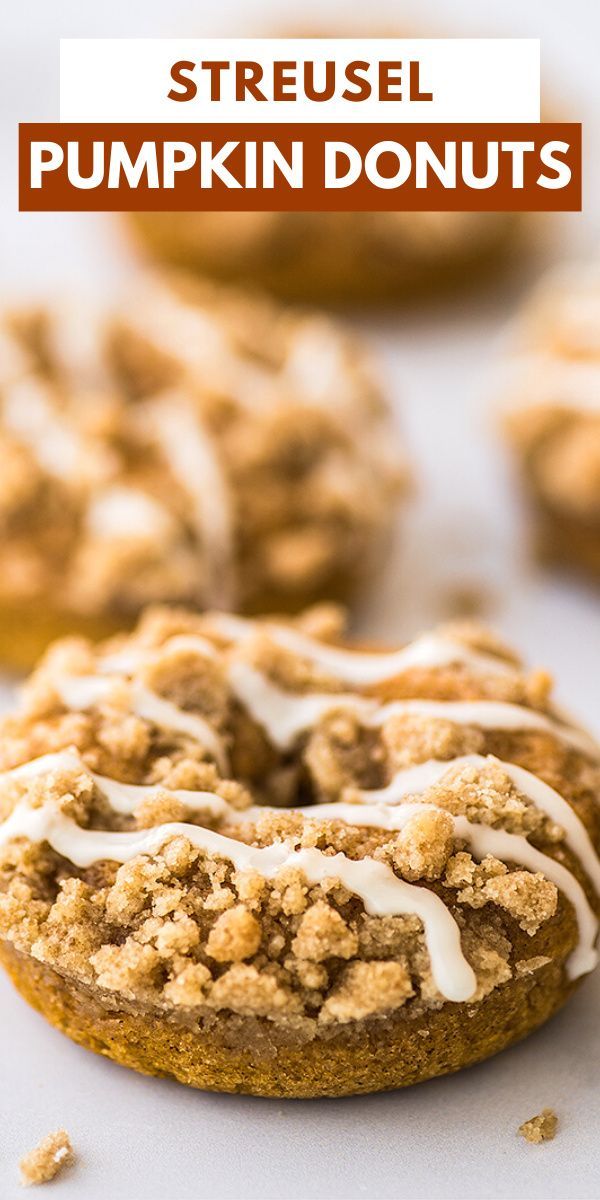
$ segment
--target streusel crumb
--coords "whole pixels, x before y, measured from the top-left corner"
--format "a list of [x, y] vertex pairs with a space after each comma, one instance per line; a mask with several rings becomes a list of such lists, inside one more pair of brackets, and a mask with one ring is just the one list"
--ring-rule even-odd
[[553, 1108], [544, 1108], [540, 1113], [523, 1123], [518, 1130], [518, 1134], [531, 1144], [539, 1144], [545, 1141], [553, 1140], [556, 1135], [558, 1124], [558, 1118]]
[[60, 1129], [48, 1135], [31, 1151], [20, 1161], [21, 1185], [26, 1186], [41, 1184], [48, 1182], [67, 1167], [73, 1164], [75, 1156], [69, 1135], [65, 1129]]

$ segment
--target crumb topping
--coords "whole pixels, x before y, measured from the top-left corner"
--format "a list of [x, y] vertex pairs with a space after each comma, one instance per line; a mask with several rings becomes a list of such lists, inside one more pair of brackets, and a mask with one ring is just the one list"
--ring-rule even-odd
[[[145, 616], [134, 633], [96, 647], [71, 639], [52, 648], [27, 686], [22, 711], [3, 721], [0, 767], [5, 772], [45, 754], [68, 753], [42, 772], [5, 774], [0, 782], [0, 822], [20, 810], [50, 812], [94, 836], [148, 833], [168, 822], [179, 823], [164, 842], [121, 863], [102, 856], [79, 868], [45, 841], [16, 836], [0, 844], [0, 936], [57, 971], [129, 1002], [205, 1022], [216, 1012], [275, 1023], [299, 1037], [319, 1037], [333, 1023], [379, 1019], [392, 1012], [410, 1014], [448, 1002], [435, 980], [424, 924], [415, 912], [377, 915], [335, 868], [316, 879], [294, 861], [268, 874], [193, 841], [194, 826], [258, 851], [286, 847], [351, 864], [364, 863], [442, 901], [459, 930], [462, 953], [476, 980], [472, 1004], [514, 978], [532, 980], [554, 959], [552, 929], [559, 926], [562, 961], [577, 943], [577, 928], [568, 899], [544, 871], [526, 868], [508, 854], [477, 854], [457, 821], [520, 838], [572, 872], [593, 908], [598, 899], [562, 825], [507, 774], [506, 764], [517, 764], [560, 793], [592, 838], [599, 839], [600, 767], [588, 755], [545, 729], [496, 729], [427, 717], [397, 718], [368, 726], [355, 713], [326, 712], [286, 750], [279, 750], [229, 685], [232, 663], [250, 662], [300, 700], [318, 687], [325, 696], [341, 691], [331, 669], [280, 648], [268, 620], [228, 642], [217, 617], [157, 609]], [[518, 662], [480, 632], [453, 627], [442, 634], [456, 641], [457, 662], [400, 670], [393, 684], [398, 697], [511, 700], [532, 711], [552, 714], [548, 677], [526, 675]], [[190, 732], [127, 711], [138, 681], [185, 714], [201, 716], [222, 741], [229, 774], [222, 773], [204, 742]], [[408, 792], [387, 812], [411, 815], [396, 828], [351, 820], [404, 770], [417, 769], [436, 759], [439, 780]], [[331, 647], [340, 646], [340, 613], [321, 607], [284, 627]], [[74, 712], [62, 699], [64, 679], [87, 681], [90, 677], [110, 683], [102, 697]], [[461, 649], [488, 654], [488, 667], [461, 657]], [[373, 688], [349, 690], [374, 703]], [[389, 700], [390, 684], [381, 684], [382, 700]]]

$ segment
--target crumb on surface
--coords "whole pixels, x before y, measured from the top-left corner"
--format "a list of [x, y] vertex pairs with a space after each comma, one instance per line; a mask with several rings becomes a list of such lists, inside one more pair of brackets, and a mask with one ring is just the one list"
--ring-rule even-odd
[[521, 1124], [518, 1130], [518, 1134], [531, 1144], [539, 1144], [545, 1141], [553, 1140], [556, 1135], [558, 1124], [558, 1117], [553, 1109], [546, 1107], [540, 1113]]
[[27, 1186], [41, 1184], [50, 1181], [60, 1172], [74, 1162], [75, 1156], [69, 1135], [65, 1129], [59, 1129], [47, 1135], [34, 1149], [24, 1156], [20, 1163], [21, 1182], [22, 1186]]

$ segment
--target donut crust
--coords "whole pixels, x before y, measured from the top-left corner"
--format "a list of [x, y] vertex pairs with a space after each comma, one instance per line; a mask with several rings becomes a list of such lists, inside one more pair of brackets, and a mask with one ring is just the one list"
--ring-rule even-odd
[[[432, 296], [482, 282], [490, 272], [517, 259], [522, 239], [519, 221], [513, 215], [479, 214], [485, 219], [474, 237], [461, 236], [454, 244], [450, 233], [433, 252], [422, 247], [423, 231], [418, 234], [415, 245], [405, 229], [395, 245], [393, 228], [370, 245], [369, 231], [374, 222], [372, 214], [302, 214], [298, 213], [268, 214], [279, 219], [282, 228], [271, 237], [252, 239], [234, 256], [222, 253], [234, 239], [233, 225], [243, 214], [186, 213], [174, 214], [150, 212], [127, 215], [136, 238], [155, 260], [224, 282], [262, 288], [278, 298], [296, 303], [321, 303], [337, 307], [384, 306]], [[387, 214], [377, 214], [378, 222], [385, 221]]]
[[[139, 617], [139, 612], [123, 612], [85, 613], [53, 606], [49, 601], [42, 603], [38, 600], [18, 600], [0, 596], [0, 661], [7, 669], [22, 673], [31, 670], [52, 643], [63, 638], [80, 636], [96, 643], [134, 628]], [[267, 613], [291, 615], [322, 600], [321, 587], [307, 587], [292, 593], [284, 591], [262, 591], [246, 609], [248, 615]], [[333, 603], [342, 602], [351, 604], [364, 589], [368, 581], [361, 574], [361, 564], [357, 563], [354, 573], [332, 572], [326, 588], [328, 600]], [[383, 555], [383, 544], [378, 553], [373, 555], [369, 565], [372, 570], [377, 570], [377, 560]]]
[[129, 623], [122, 617], [94, 614], [78, 614], [35, 602], [19, 602], [0, 599], [0, 660], [6, 668], [19, 672], [27, 671], [37, 662], [49, 644], [58, 639], [68, 636], [81, 636], [97, 642], [126, 628], [134, 623], [133, 616]]
[[534, 525], [534, 549], [541, 563], [553, 567], [564, 567], [593, 582], [600, 582], [600, 524], [587, 522], [552, 509], [534, 489], [530, 489], [528, 498]]
[[40, 1013], [61, 1032], [80, 1045], [146, 1075], [171, 1078], [186, 1085], [208, 1091], [251, 1094], [264, 1097], [297, 1098], [332, 1097], [391, 1090], [455, 1072], [490, 1057], [526, 1037], [557, 1012], [573, 992], [557, 959], [534, 974], [511, 981], [476, 1005], [455, 1004], [408, 1021], [401, 1013], [383, 1020], [362, 1023], [358, 1030], [344, 1025], [333, 1037], [298, 1045], [280, 1045], [269, 1054], [257, 1054], [227, 1045], [227, 1022], [224, 1017], [208, 1032], [176, 1023], [160, 1012], [129, 1011], [95, 989], [94, 994], [75, 980], [66, 981], [56, 971], [19, 952], [7, 942], [0, 942], [0, 960], [18, 991]]

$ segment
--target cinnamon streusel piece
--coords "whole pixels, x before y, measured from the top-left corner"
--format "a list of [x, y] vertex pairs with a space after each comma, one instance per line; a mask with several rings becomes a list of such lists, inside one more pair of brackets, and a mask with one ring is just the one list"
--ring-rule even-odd
[[49, 1182], [67, 1167], [73, 1164], [75, 1157], [70, 1138], [66, 1130], [60, 1129], [45, 1137], [38, 1145], [21, 1160], [20, 1164], [21, 1182], [23, 1186], [35, 1185]]
[[558, 1124], [558, 1117], [552, 1108], [544, 1108], [539, 1114], [529, 1119], [519, 1127], [518, 1132], [526, 1141], [532, 1144], [540, 1144], [545, 1141], [553, 1140], [556, 1135]]

